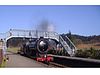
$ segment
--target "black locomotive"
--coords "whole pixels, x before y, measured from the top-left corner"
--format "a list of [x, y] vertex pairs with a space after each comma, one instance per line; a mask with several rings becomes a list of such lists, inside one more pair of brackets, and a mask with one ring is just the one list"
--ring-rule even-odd
[[24, 55], [29, 57], [33, 57], [38, 61], [51, 61], [52, 59], [52, 57], [48, 56], [47, 57], [47, 53], [51, 50], [56, 50], [56, 49], [58, 42], [54, 39], [46, 38], [48, 39], [41, 37], [39, 38], [31, 39], [27, 42], [26, 42], [23, 44], [22, 45], [18, 53], [21, 53], [19, 54]]

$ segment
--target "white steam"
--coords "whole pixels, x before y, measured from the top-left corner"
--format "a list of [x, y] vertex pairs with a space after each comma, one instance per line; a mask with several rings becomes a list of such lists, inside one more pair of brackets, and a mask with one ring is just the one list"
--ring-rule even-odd
[[54, 31], [54, 27], [51, 23], [50, 25], [48, 25], [47, 31]]

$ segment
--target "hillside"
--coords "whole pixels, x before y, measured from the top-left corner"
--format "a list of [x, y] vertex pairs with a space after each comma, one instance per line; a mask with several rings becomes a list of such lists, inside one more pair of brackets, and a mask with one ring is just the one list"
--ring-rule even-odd
[[92, 47], [96, 49], [100, 49], [100, 35], [86, 36], [82, 36], [74, 34], [68, 34], [70, 33], [66, 34], [64, 35], [66, 35], [71, 39], [78, 49], [87, 49]]

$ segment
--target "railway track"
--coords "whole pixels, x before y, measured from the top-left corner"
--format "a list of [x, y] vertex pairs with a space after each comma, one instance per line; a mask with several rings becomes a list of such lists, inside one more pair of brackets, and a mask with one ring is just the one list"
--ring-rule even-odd
[[62, 68], [66, 68], [66, 66], [59, 64], [52, 62], [51, 62], [48, 64], [54, 67]]
[[[47, 65], [49, 69], [50, 68], [66, 68], [66, 66], [53, 62], [53, 61], [48, 63], [44, 62], [39, 61], [41, 62], [37, 61], [38, 62], [41, 64], [42, 63]], [[36, 59], [32, 58], [30, 59], [32, 59], [36, 61]]]

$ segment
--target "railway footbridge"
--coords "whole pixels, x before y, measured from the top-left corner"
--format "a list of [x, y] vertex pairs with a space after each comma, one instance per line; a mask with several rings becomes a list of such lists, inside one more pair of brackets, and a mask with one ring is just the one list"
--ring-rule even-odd
[[74, 55], [76, 50], [77, 50], [75, 46], [67, 36], [63, 36], [55, 32], [42, 31], [34, 30], [28, 30], [14, 29], [10, 29], [9, 31], [5, 33], [1, 33], [0, 36], [1, 39], [3, 39], [5, 48], [7, 47], [6, 44], [7, 46], [7, 41], [12, 38], [16, 37], [17, 38], [21, 38], [19, 37], [24, 38], [38, 38], [42, 37], [47, 38], [51, 38], [56, 40], [63, 46], [64, 50], [66, 50], [70, 56], [73, 56]]

